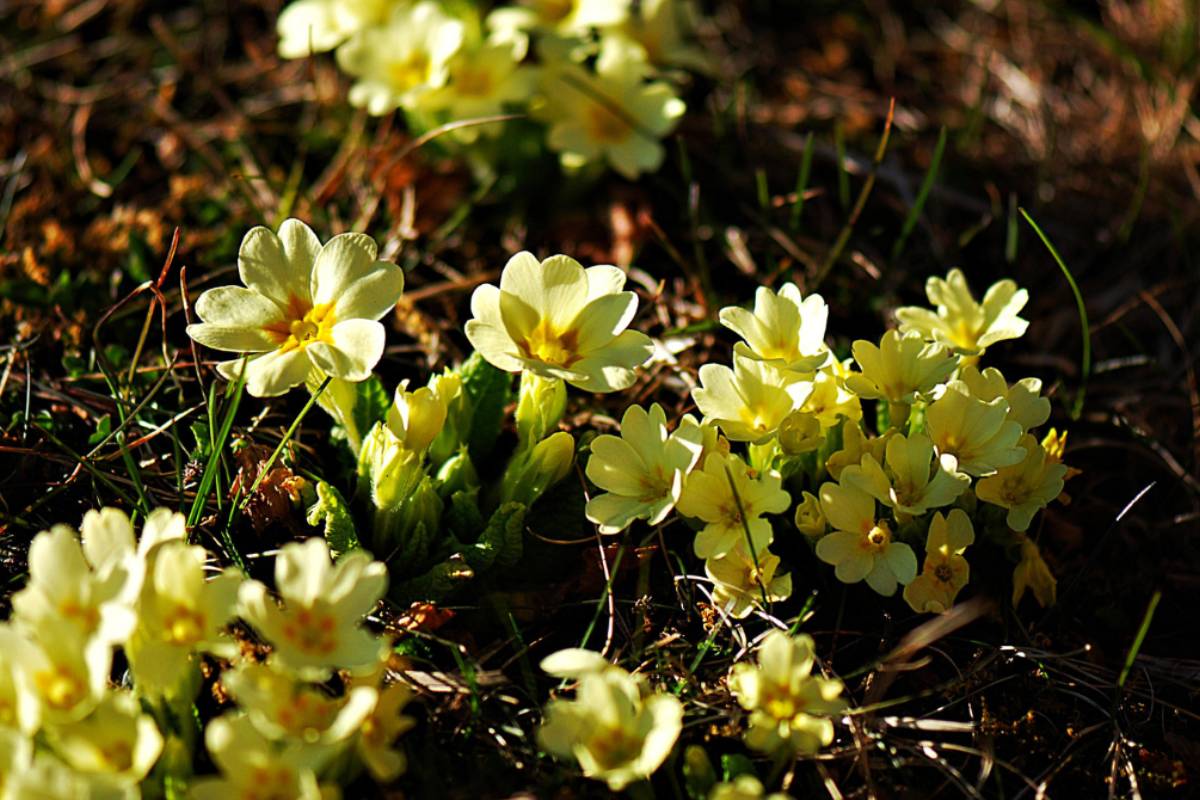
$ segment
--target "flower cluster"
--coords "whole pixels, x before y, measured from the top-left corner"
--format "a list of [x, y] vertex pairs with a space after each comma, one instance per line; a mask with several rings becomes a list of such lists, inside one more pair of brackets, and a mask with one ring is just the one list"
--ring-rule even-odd
[[703, 52], [691, 40], [696, 16], [689, 0], [528, 0], [486, 12], [475, 3], [396, 0], [298, 0], [285, 7], [278, 20], [279, 54], [288, 59], [336, 49], [338, 66], [355, 79], [348, 100], [376, 116], [402, 109], [413, 129], [421, 130], [448, 123], [464, 122], [452, 131], [459, 141], [470, 145], [502, 135], [505, 121], [493, 118], [512, 112], [530, 116], [543, 125], [545, 142], [570, 170], [591, 163], [606, 164], [627, 178], [658, 169], [665, 155], [660, 140], [671, 132], [686, 109], [673, 82], [682, 70], [705, 71], [709, 66]]
[[[161, 508], [148, 515], [139, 538], [125, 513], [107, 508], [85, 514], [81, 534], [64, 524], [36, 535], [29, 550], [29, 582], [13, 597], [13, 617], [0, 627], [4, 655], [0, 660], [0, 787], [5, 797], [138, 797], [143, 789], [158, 797], [167, 783], [187, 783], [196, 797], [253, 796], [321, 797], [326, 766], [338, 759], [359, 763], [384, 782], [404, 771], [403, 753], [395, 749], [395, 740], [412, 722], [399, 713], [412, 694], [403, 684], [382, 685], [388, 647], [360, 625], [387, 588], [386, 569], [359, 550], [332, 564], [322, 539], [284, 545], [276, 560], [276, 584], [283, 603], [270, 597], [265, 586], [233, 569], [214, 572], [205, 548], [189, 544], [183, 516]], [[195, 733], [192, 711], [206, 655], [227, 665], [219, 678], [238, 707], [209, 722], [203, 738], [222, 776], [191, 779]], [[272, 646], [265, 664], [247, 657], [226, 629], [237, 617], [243, 619]], [[344, 693], [332, 693], [325, 683], [335, 668], [352, 676]], [[118, 650], [128, 665], [130, 680], [115, 682]]]

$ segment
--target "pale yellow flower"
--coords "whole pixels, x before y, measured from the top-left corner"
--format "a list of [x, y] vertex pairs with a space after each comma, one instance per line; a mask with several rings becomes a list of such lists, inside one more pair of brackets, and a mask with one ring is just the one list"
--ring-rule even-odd
[[1013, 571], [1012, 605], [1016, 607], [1027, 590], [1031, 590], [1038, 604], [1044, 608], [1053, 605], [1056, 600], [1057, 582], [1035, 543], [1023, 535], [1020, 542], [1021, 560]]
[[33, 749], [33, 740], [25, 733], [0, 722], [0, 796], [7, 800], [17, 794], [8, 787], [20, 782], [20, 776], [26, 775], [32, 767]]
[[1017, 315], [1028, 301], [1028, 293], [1011, 280], [1002, 280], [990, 286], [981, 303], [976, 301], [961, 270], [951, 269], [945, 279], [930, 277], [926, 284], [926, 293], [931, 303], [938, 307], [936, 312], [921, 307], [903, 307], [896, 311], [902, 332], [914, 332], [927, 339], [935, 341], [968, 356], [980, 356], [987, 347], [997, 342], [1022, 337], [1029, 323]]
[[[508, 41], [487, 41], [462, 48], [447, 62], [448, 78], [446, 85], [430, 93], [423, 103], [430, 109], [443, 113], [452, 121], [469, 120], [502, 114], [508, 107], [525, 102], [531, 97], [535, 86], [536, 73], [531, 68], [520, 66], [526, 50], [526, 38], [518, 37]], [[502, 129], [502, 122], [474, 125], [455, 130], [453, 136], [465, 142], [473, 142], [482, 135], [497, 135]]]
[[449, 74], [449, 60], [461, 47], [464, 37], [464, 24], [449, 16], [432, 0], [416, 3], [396, 6], [386, 24], [362, 30], [337, 50], [337, 61], [343, 70], [357, 79], [350, 89], [349, 100], [352, 106], [365, 108], [369, 114], [380, 116], [398, 108], [411, 112], [427, 108], [435, 92], [446, 84]]
[[721, 309], [719, 315], [721, 324], [738, 334], [745, 341], [735, 344], [735, 352], [752, 359], [766, 361], [779, 368], [809, 377], [829, 359], [829, 352], [824, 343], [828, 308], [821, 296], [814, 294], [804, 299], [795, 283], [787, 283], [776, 293], [766, 287], [757, 288], [753, 311], [734, 306]]
[[792, 595], [791, 573], [778, 574], [781, 560], [764, 546], [756, 543], [754, 556], [750, 552], [744, 538], [721, 556], [707, 559], [705, 563], [706, 574], [713, 582], [712, 598], [715, 605], [724, 610], [731, 618], [740, 619], [749, 616], [753, 609], [762, 605], [764, 594], [768, 602], [784, 601]]
[[955, 456], [945, 454], [935, 457], [933, 444], [927, 436], [920, 434], [909, 436], [897, 433], [887, 440], [883, 466], [870, 453], [864, 454], [859, 465], [849, 465], [842, 471], [838, 482], [863, 490], [894, 511], [898, 520], [922, 515], [931, 509], [949, 505], [969, 487], [970, 477], [958, 471]]
[[812, 539], [817, 539], [823, 536], [828, 530], [827, 522], [818, 498], [810, 492], [803, 491], [801, 502], [797, 504], [794, 519], [796, 527], [806, 536]]
[[757, 777], [747, 774], [742, 774], [729, 781], [721, 782], [713, 786], [706, 800], [765, 800], [791, 800], [790, 796], [781, 792], [767, 794], [762, 784]]
[[622, 390], [632, 385], [636, 377], [634, 370], [650, 357], [654, 347], [646, 334], [626, 329], [637, 310], [637, 296], [632, 292], [624, 291], [625, 273], [615, 266], [596, 266], [585, 270], [577, 261], [561, 254], [539, 262], [531, 253], [521, 252], [511, 258], [501, 274], [499, 287], [489, 284], [477, 287], [471, 299], [473, 319], [467, 322], [465, 332], [473, 347], [493, 366], [513, 373], [528, 369], [546, 378], [561, 379], [585, 391], [606, 392]]
[[921, 574], [905, 587], [903, 597], [912, 609], [920, 613], [942, 613], [949, 609], [960, 591], [969, 582], [969, 565], [963, 555], [967, 547], [974, 543], [974, 530], [970, 519], [964, 511], [954, 508], [944, 518], [941, 512], [935, 512], [929, 526], [925, 548], [926, 554]]
[[694, 544], [695, 554], [701, 558], [719, 557], [746, 541], [748, 529], [756, 550], [763, 550], [772, 540], [771, 522], [761, 517], [764, 513], [784, 513], [790, 505], [790, 496], [781, 487], [781, 476], [772, 470], [754, 474], [743, 460], [736, 455], [715, 453], [708, 456], [702, 466], [689, 475], [677, 507], [680, 514], [702, 520], [707, 524], [697, 535]]
[[351, 680], [351, 691], [361, 687], [368, 687], [374, 690], [377, 699], [367, 716], [360, 726], [357, 740], [357, 752], [370, 774], [380, 783], [389, 783], [407, 770], [407, 758], [402, 746], [398, 746], [397, 739], [416, 725], [416, 719], [401, 713], [414, 696], [413, 690], [400, 681], [385, 685], [388, 656], [383, 656], [369, 675]]
[[386, 425], [408, 451], [414, 453], [423, 453], [438, 435], [445, 424], [450, 403], [458, 396], [461, 389], [461, 378], [451, 373], [441, 377], [430, 386], [408, 391], [408, 379], [402, 380], [395, 392], [394, 401], [386, 416]]
[[940, 398], [930, 404], [926, 411], [926, 429], [939, 453], [957, 458], [959, 470], [976, 477], [993, 474], [996, 470], [1019, 462], [1026, 453], [1019, 444], [1022, 434], [1022, 426], [1008, 418], [1009, 408], [1004, 398], [999, 397], [986, 401], [973, 396], [966, 385], [959, 381], [951, 381]]
[[81, 773], [94, 775], [116, 787], [130, 789], [147, 776], [163, 749], [163, 739], [152, 717], [143, 713], [137, 699], [130, 691], [109, 692], [91, 714], [81, 720], [51, 727], [48, 731], [48, 739], [55, 752], [71, 767]]
[[825, 435], [819, 419], [810, 412], [799, 410], [790, 413], [780, 423], [777, 433], [779, 448], [785, 456], [794, 456], [813, 451], [820, 447], [825, 442]]
[[239, 274], [246, 287], [222, 286], [203, 292], [195, 306], [202, 323], [189, 325], [186, 332], [199, 343], [215, 349], [249, 354], [252, 358], [222, 362], [216, 369], [226, 380], [236, 380], [244, 371], [248, 392], [257, 397], [277, 396], [302, 383], [313, 370], [353, 383], [367, 378], [382, 355], [386, 331], [378, 320], [394, 308], [403, 287], [403, 271], [393, 264], [376, 260], [377, 246], [370, 237], [357, 233], [340, 234], [322, 245], [311, 229], [299, 220], [289, 219], [281, 225], [278, 234], [261, 225], [248, 232], [241, 243], [238, 259]]
[[844, 380], [850, 373], [850, 359], [843, 362], [831, 358], [829, 362], [816, 372], [812, 380], [812, 390], [800, 409], [816, 417], [824, 431], [837, 426], [844, 420], [859, 421], [862, 417], [861, 401], [858, 396], [844, 387]]
[[884, 460], [886, 443], [896, 431], [890, 430], [881, 436], [870, 438], [865, 434], [857, 421], [847, 419], [842, 425], [842, 448], [830, 455], [825, 464], [826, 469], [835, 480], [839, 480], [842, 472], [847, 466], [860, 464], [864, 456], [869, 454], [878, 462]]
[[973, 365], [963, 365], [957, 377], [968, 388], [970, 396], [986, 402], [1002, 397], [1008, 405], [1008, 419], [1017, 423], [1025, 433], [1045, 423], [1049, 419], [1051, 408], [1049, 400], [1040, 396], [1042, 381], [1036, 378], [1026, 378], [1009, 385], [1000, 371], [990, 366], [981, 371]]
[[1048, 458], [1046, 452], [1032, 434], [1024, 434], [1018, 443], [1025, 453], [1024, 459], [1017, 463], [1000, 468], [994, 475], [981, 479], [976, 486], [976, 494], [979, 500], [1007, 509], [1006, 522], [1011, 529], [1022, 532], [1028, 530], [1033, 516], [1042, 508], [1059, 496], [1063, 489], [1067, 467]]
[[649, 62], [657, 66], [683, 67], [703, 73], [712, 70], [712, 63], [704, 49], [691, 41], [698, 15], [695, 5], [691, 0], [641, 0], [625, 22], [614, 30], [638, 43], [643, 49]]
[[685, 477], [699, 458], [703, 443], [703, 431], [693, 418], [685, 416], [675, 431], [668, 434], [665, 412], [656, 402], [647, 411], [635, 405], [629, 407], [622, 418], [620, 436], [600, 435], [593, 440], [586, 470], [588, 478], [605, 492], [589, 499], [585, 512], [588, 519], [598, 524], [601, 533], [618, 533], [637, 519], [643, 519], [653, 526], [665, 519], [682, 495]]
[[579, 679], [574, 700], [555, 699], [546, 706], [544, 721], [538, 731], [538, 740], [542, 747], [558, 757], [575, 759], [586, 776], [605, 781], [612, 791], [619, 792], [631, 783], [648, 778], [669, 755], [681, 730], [683, 714], [683, 704], [671, 694], [646, 692], [643, 682], [621, 669], [614, 667], [584, 674]]
[[[17, 667], [13, 654], [6, 649], [0, 653], [0, 730], [10, 729], [18, 730], [24, 734], [31, 735], [36, 731], [40, 721], [40, 707], [35, 703], [29, 702], [29, 698], [23, 698], [22, 688], [17, 676]], [[8, 630], [8, 626], [0, 622], [0, 644], [10, 641], [2, 631]], [[4, 796], [1, 788], [0, 797]]]
[[718, 425], [730, 440], [761, 443], [773, 436], [785, 419], [805, 402], [812, 390], [813, 384], [767, 362], [734, 353], [733, 368], [718, 364], [704, 364], [699, 371], [701, 387], [693, 390], [692, 397], [708, 424]]
[[33, 755], [31, 760], [27, 759], [20, 769], [14, 772], [1, 781], [5, 790], [4, 800], [75, 800], [79, 798], [102, 800], [113, 796], [122, 797], [122, 792], [116, 787], [103, 785], [93, 776], [86, 776], [78, 772], [47, 751], [43, 750]]
[[359, 31], [383, 23], [393, 8], [405, 0], [296, 0], [282, 10], [276, 24], [277, 32], [280, 38], [278, 49], [279, 55], [284, 58], [302, 58], [311, 54], [331, 50]]
[[0, 645], [12, 661], [17, 692], [18, 718], [22, 720], [40, 719], [45, 723], [57, 725], [78, 721], [91, 713], [104, 695], [112, 661], [111, 645], [97, 638], [83, 639], [74, 625], [61, 619], [48, 618], [41, 621], [36, 630], [22, 634], [11, 628], [0, 628]]
[[620, 37], [608, 37], [603, 40], [594, 73], [569, 61], [541, 68], [540, 89], [543, 99], [536, 113], [548, 123], [547, 146], [559, 154], [564, 168], [577, 169], [591, 162], [606, 162], [623, 177], [633, 180], [641, 173], [657, 171], [666, 153], [660, 140], [673, 130], [687, 108], [667, 82], [645, 80], [647, 68], [641, 48]]
[[[850, 584], [864, 580], [879, 594], [889, 596], [895, 593], [898, 584], [907, 584], [917, 575], [916, 557], [909, 545], [893, 540], [891, 528], [885, 520], [876, 517], [874, 497], [856, 486], [827, 482], [821, 486], [819, 494], [822, 508], [829, 524], [834, 530], [823, 537], [816, 543], [816, 555], [824, 562], [835, 566], [835, 576], [842, 582]], [[843, 470], [844, 479], [848, 470]]]
[[502, 38], [509, 39], [516, 32], [550, 32], [570, 36], [576, 36], [587, 32], [593, 28], [604, 28], [619, 25], [627, 18], [630, 4], [627, 0], [521, 0], [518, 5], [498, 8], [489, 14], [487, 21], [488, 28]]
[[750, 713], [749, 728], [745, 735], [746, 746], [759, 752], [804, 755], [812, 754], [833, 741], [833, 727], [831, 717], [839, 714], [848, 705], [840, 696], [844, 688], [841, 681], [813, 675], [814, 643], [809, 635], [789, 636], [781, 630], [772, 630], [763, 640], [757, 652], [757, 664], [741, 663], [734, 666], [729, 679], [729, 687], [741, 706]]
[[243, 582], [239, 592], [240, 615], [273, 645], [272, 663], [295, 672], [302, 677], [321, 681], [334, 669], [360, 669], [374, 665], [385, 643], [361, 627], [362, 620], [377, 604], [387, 589], [387, 568], [359, 549], [344, 555], [333, 565], [324, 539], [313, 537], [304, 542], [286, 544], [275, 558], [275, 586], [283, 601], [282, 606], [269, 597], [266, 586], [254, 580]]
[[211, 721], [205, 731], [205, 742], [208, 750], [221, 773], [221, 777], [208, 777], [195, 780], [189, 789], [194, 800], [274, 800], [279, 797], [294, 800], [324, 800], [338, 796], [337, 786], [319, 784], [315, 774], [329, 758], [332, 753], [322, 748], [300, 745], [280, 746], [263, 736], [245, 715], [227, 714]]
[[362, 727], [378, 700], [378, 692], [372, 686], [360, 686], [352, 689], [343, 697], [335, 697], [320, 688], [301, 682], [265, 664], [244, 662], [235, 669], [222, 674], [222, 682], [255, 727], [264, 737], [279, 741], [294, 741], [331, 747], [347, 741]]
[[203, 547], [187, 545], [183, 539], [165, 541], [146, 554], [147, 576], [140, 595], [138, 624], [127, 649], [130, 665], [140, 692], [150, 695], [173, 695], [192, 686], [189, 676], [196, 670], [198, 654], [204, 652], [230, 656], [232, 642], [223, 639], [222, 630], [236, 615], [238, 590], [245, 577], [237, 569], [227, 569], [207, 582], [205, 568], [208, 555]]
[[863, 399], [880, 399], [895, 404], [910, 404], [930, 394], [935, 387], [947, 379], [958, 365], [958, 359], [947, 352], [944, 346], [934, 343], [926, 343], [919, 333], [902, 334], [890, 329], [883, 336], [879, 346], [865, 340], [856, 340], [852, 346], [852, 353], [861, 370], [845, 378], [845, 386]]

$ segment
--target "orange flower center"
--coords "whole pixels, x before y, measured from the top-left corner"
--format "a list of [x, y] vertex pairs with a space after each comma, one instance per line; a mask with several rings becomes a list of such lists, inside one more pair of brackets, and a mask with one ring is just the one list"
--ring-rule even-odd
[[282, 320], [263, 326], [264, 331], [269, 339], [278, 346], [281, 351], [286, 352], [302, 348], [316, 341], [322, 341], [328, 343], [332, 341], [332, 329], [337, 321], [332, 302], [313, 306], [293, 295], [289, 300], [288, 307]]

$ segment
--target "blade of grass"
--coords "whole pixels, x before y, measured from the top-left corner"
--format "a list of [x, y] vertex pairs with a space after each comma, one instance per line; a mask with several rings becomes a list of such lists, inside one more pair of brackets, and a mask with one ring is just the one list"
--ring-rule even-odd
[[1063, 273], [1074, 295], [1081, 327], [1082, 339], [1081, 384], [1072, 407], [1071, 416], [1072, 420], [1078, 420], [1081, 414], [1091, 370], [1091, 354], [1090, 327], [1086, 308], [1082, 294], [1073, 275], [1049, 239], [1024, 208], [1019, 208], [1020, 213], [1036, 233]]
[[243, 360], [243, 367], [236, 382], [230, 385], [227, 394], [230, 399], [220, 430], [212, 441], [211, 450], [195, 499], [188, 515], [187, 523], [189, 528], [197, 524], [203, 512], [207, 499], [217, 477], [224, 445], [228, 438], [242, 397], [245, 380], [245, 360]]
[[805, 139], [795, 191], [796, 199], [792, 206], [789, 221], [789, 229], [794, 232], [798, 230], [810, 176], [813, 153], [813, 135], [810, 130]]
[[1149, 602], [1141, 624], [1127, 655], [1117, 682], [1118, 697], [1128, 678], [1139, 651], [1143, 644], [1162, 596], [1162, 590], [1155, 590]]
[[759, 574], [760, 564], [741, 499], [730, 468], [726, 464], [724, 469], [743, 529], [748, 547], [754, 566], [754, 572], [755, 580], [760, 590], [764, 611], [769, 611], [770, 604], [766, 589]]
[[843, 129], [840, 123], [834, 126], [835, 149], [837, 162], [838, 190], [839, 203], [843, 209], [848, 208], [850, 204], [850, 176], [845, 166], [846, 158], [846, 149]]
[[909, 236], [915, 227], [922, 213], [926, 201], [932, 189], [937, 177], [947, 140], [947, 129], [944, 125], [940, 130], [938, 139], [929, 168], [924, 177], [913, 204], [902, 226], [900, 235], [893, 247], [891, 256], [893, 260], [900, 256]]

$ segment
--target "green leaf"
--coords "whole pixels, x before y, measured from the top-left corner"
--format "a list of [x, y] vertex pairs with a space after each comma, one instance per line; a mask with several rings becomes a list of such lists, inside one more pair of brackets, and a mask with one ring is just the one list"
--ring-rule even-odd
[[316, 486], [317, 500], [307, 511], [307, 523], [313, 526], [324, 525], [323, 535], [335, 558], [344, 553], [361, 548], [354, 522], [346, 503], [338, 491], [328, 483], [321, 481]]
[[461, 554], [455, 553], [423, 574], [408, 580], [395, 584], [388, 596], [399, 605], [406, 606], [416, 601], [437, 602], [474, 577], [474, 573]]
[[748, 757], [742, 754], [734, 753], [721, 755], [721, 763], [723, 776], [723, 780], [727, 782], [732, 780], [741, 775], [746, 775], [757, 776], [753, 763]]
[[486, 362], [478, 353], [474, 353], [463, 365], [460, 372], [464, 391], [468, 400], [470, 419], [469, 426], [462, 426], [468, 431], [467, 438], [470, 456], [476, 464], [483, 464], [491, 452], [502, 429], [505, 408], [512, 398], [512, 380], [510, 375]]
[[514, 502], [505, 504], [494, 512], [477, 543], [465, 549], [463, 554], [468, 564], [479, 574], [494, 568], [507, 569], [515, 565], [520, 559], [523, 552], [524, 518], [526, 509], [524, 505]]
[[377, 375], [372, 374], [369, 379], [356, 384], [356, 400], [353, 411], [354, 421], [359, 431], [368, 431], [378, 422], [384, 421], [392, 403], [392, 398], [385, 389], [382, 382]]
[[485, 528], [485, 521], [479, 508], [478, 501], [479, 489], [461, 490], [454, 492], [450, 499], [450, 506], [444, 518], [451, 535], [464, 542], [474, 542]]

